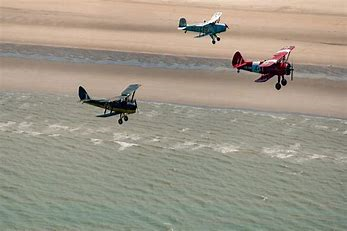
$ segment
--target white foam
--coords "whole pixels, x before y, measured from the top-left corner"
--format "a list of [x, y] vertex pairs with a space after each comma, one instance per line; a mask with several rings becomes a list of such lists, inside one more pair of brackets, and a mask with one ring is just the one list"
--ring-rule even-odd
[[310, 159], [322, 159], [328, 157], [325, 155], [313, 154], [313, 155], [308, 158]]
[[327, 130], [330, 128], [328, 126], [322, 125], [316, 125], [314, 126], [316, 129], [323, 130]]
[[190, 129], [190, 128], [184, 128], [179, 131], [184, 132], [191, 130]]
[[93, 138], [90, 139], [91, 141], [94, 145], [98, 145], [102, 143], [103, 141], [104, 140]]
[[57, 124], [53, 124], [48, 126], [50, 127], [48, 128], [55, 130], [67, 130], [70, 128], [67, 126]]
[[113, 141], [116, 143], [120, 145], [121, 147], [120, 146], [119, 151], [122, 151], [126, 149], [127, 148], [134, 146], [138, 146], [137, 144], [133, 143], [129, 143], [121, 141]]
[[27, 128], [29, 127], [34, 123], [30, 122], [30, 123], [23, 121], [25, 122], [21, 122], [18, 126], [20, 128]]
[[228, 144], [226, 145], [213, 145], [212, 148], [214, 151], [219, 152], [225, 154], [227, 153], [231, 153], [239, 151], [238, 147], [233, 145]]
[[22, 130], [16, 130], [14, 131], [13, 132], [13, 133], [20, 134], [24, 133], [26, 131]]
[[72, 128], [68, 130], [71, 132], [72, 132], [80, 130], [80, 127], [75, 127], [77, 128]]
[[294, 144], [289, 146], [289, 148], [285, 148], [281, 146], [277, 145], [276, 145], [272, 147], [263, 147], [263, 148], [262, 152], [271, 156], [272, 157], [274, 157], [282, 159], [286, 159], [292, 157], [294, 157], [298, 152], [301, 146], [300, 143], [296, 143]]
[[160, 140], [160, 138], [158, 137], [153, 138], [151, 141], [154, 142], [159, 142]]
[[0, 122], [0, 128], [10, 127], [11, 126], [17, 123], [13, 121], [7, 121], [6, 123], [2, 122], [1, 124]]
[[190, 141], [184, 141], [186, 142], [182, 143], [181, 142], [176, 144], [172, 147], [170, 149], [178, 150], [187, 149], [191, 149], [191, 146], [193, 146], [197, 144], [197, 143]]
[[47, 135], [50, 137], [58, 137], [62, 135], [60, 134], [55, 133], [53, 134]]
[[34, 131], [30, 131], [26, 133], [30, 135], [32, 136], [36, 136], [44, 134], [39, 132]]

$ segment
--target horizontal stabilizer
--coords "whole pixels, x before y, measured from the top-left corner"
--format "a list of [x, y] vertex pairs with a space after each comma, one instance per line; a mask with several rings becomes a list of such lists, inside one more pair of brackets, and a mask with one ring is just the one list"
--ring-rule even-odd
[[104, 117], [102, 118], [114, 116], [120, 114], [116, 112], [110, 112], [112, 113], [108, 113], [95, 116], [98, 117]]

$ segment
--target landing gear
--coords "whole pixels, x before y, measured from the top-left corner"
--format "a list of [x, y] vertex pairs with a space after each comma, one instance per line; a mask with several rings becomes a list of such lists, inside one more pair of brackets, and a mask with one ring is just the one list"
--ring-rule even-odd
[[282, 89], [281, 88], [281, 84], [278, 82], [277, 84], [276, 82], [275, 88], [278, 90]]
[[127, 115], [122, 113], [121, 115], [120, 113], [120, 117], [118, 121], [118, 122], [120, 125], [123, 124], [123, 118], [125, 122], [128, 121], [128, 116]]
[[287, 82], [287, 81], [283, 76], [281, 82], [282, 86], [286, 86]]
[[210, 34], [210, 36], [212, 40], [212, 44], [215, 44], [216, 42], [215, 38], [216, 39], [218, 40], [216, 41], [220, 41], [220, 39], [217, 35], [216, 37], [216, 34]]
[[281, 89], [280, 79], [281, 80], [280, 76], [278, 76], [278, 77], [278, 81], [275, 86], [276, 89], [279, 90]]

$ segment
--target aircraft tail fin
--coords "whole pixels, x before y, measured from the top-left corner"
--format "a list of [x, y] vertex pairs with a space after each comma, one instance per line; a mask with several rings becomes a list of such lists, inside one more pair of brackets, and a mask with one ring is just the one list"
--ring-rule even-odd
[[242, 56], [240, 52], [238, 50], [234, 55], [232, 61], [232, 66], [235, 68], [237, 68], [241, 66], [245, 63], [245, 61]]
[[81, 101], [88, 100], [90, 100], [91, 99], [87, 92], [86, 91], [81, 85], [79, 88], [79, 97]]
[[185, 28], [187, 25], [186, 19], [184, 18], [180, 18], [179, 22], [179, 26], [177, 27], [181, 28]]

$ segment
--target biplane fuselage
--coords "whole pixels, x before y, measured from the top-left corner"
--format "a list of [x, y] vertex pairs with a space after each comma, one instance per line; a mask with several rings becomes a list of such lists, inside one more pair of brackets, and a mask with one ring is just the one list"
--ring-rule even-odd
[[291, 75], [291, 80], [293, 80], [293, 73], [294, 69], [293, 64], [288, 63], [289, 56], [291, 52], [296, 46], [290, 46], [288, 47], [284, 47], [274, 54], [272, 58], [268, 60], [258, 61], [248, 61], [244, 60], [240, 52], [236, 52], [232, 60], [232, 66], [238, 70], [238, 71], [243, 70], [251, 72], [259, 73], [262, 75], [254, 82], [266, 82], [274, 76], [278, 76], [278, 80], [275, 86], [277, 90], [281, 90], [281, 85], [286, 87], [287, 81], [284, 76], [287, 75]]
[[203, 24], [189, 25], [188, 25], [182, 30], [187, 31], [196, 32], [202, 34], [216, 34], [221, 33], [226, 31], [228, 25], [220, 23], [216, 23], [214, 24], [209, 24], [204, 26]]
[[116, 97], [112, 99], [92, 99], [88, 94], [85, 89], [81, 86], [79, 88], [79, 97], [82, 103], [84, 103], [104, 109], [104, 113], [100, 115], [97, 115], [97, 117], [108, 117], [117, 115], [121, 115], [117, 123], [122, 124], [124, 118], [124, 121], [128, 121], [128, 114], [132, 114], [136, 113], [137, 108], [137, 104], [134, 98], [135, 93], [137, 89], [142, 85], [138, 84], [130, 84], [121, 94], [121, 95]]
[[186, 34], [187, 31], [199, 33], [199, 35], [195, 36], [195, 38], [199, 38], [207, 36], [210, 36], [214, 45], [217, 41], [215, 40], [220, 41], [220, 37], [217, 36], [217, 34], [224, 32], [229, 28], [227, 25], [228, 24], [220, 23], [219, 24], [222, 13], [223, 12], [216, 12], [208, 22], [204, 21], [203, 23], [191, 24], [187, 24], [187, 22], [185, 18], [180, 18], [178, 28], [179, 30], [183, 30]]
[[114, 113], [121, 114], [121, 113], [130, 114], [136, 113], [137, 106], [134, 102], [120, 101], [122, 102], [116, 101], [111, 102], [107, 103], [104, 103], [100, 104], [100, 102], [90, 99], [92, 100], [86, 100], [82, 103], [85, 103], [98, 107], [111, 111]]
[[290, 75], [290, 64], [286, 63], [278, 63], [268, 67], [261, 67], [261, 64], [265, 62], [267, 60], [262, 60], [264, 61], [249, 61], [243, 66], [238, 69], [241, 69], [247, 71], [256, 73], [265, 74], [279, 75], [281, 76], [286, 75]]

